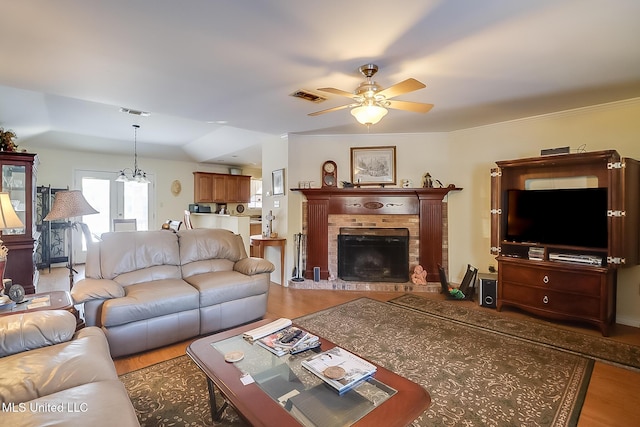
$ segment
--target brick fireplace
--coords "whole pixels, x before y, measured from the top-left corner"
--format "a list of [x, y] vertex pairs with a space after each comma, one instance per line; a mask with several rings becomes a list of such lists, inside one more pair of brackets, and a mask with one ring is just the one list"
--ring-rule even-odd
[[398, 228], [403, 227], [409, 230], [409, 269], [420, 263], [427, 272], [427, 281], [436, 283], [439, 279], [437, 265], [447, 265], [447, 204], [443, 198], [451, 191], [462, 190], [452, 185], [446, 188], [352, 188], [292, 189], [303, 192], [307, 199], [303, 207], [303, 231], [307, 236], [307, 259], [304, 277], [313, 280], [313, 268], [319, 267], [321, 280], [332, 280], [337, 277], [338, 235], [342, 227]]

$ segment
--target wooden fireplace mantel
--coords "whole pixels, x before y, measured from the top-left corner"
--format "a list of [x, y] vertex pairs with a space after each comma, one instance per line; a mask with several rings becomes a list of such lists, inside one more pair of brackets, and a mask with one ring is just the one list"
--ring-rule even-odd
[[420, 224], [419, 229], [419, 262], [427, 272], [427, 281], [439, 281], [437, 265], [442, 263], [443, 227], [442, 205], [444, 197], [450, 192], [463, 190], [453, 185], [443, 188], [316, 188], [308, 189], [292, 188], [291, 191], [301, 191], [307, 199], [308, 218], [307, 243], [307, 259], [305, 273], [306, 278], [313, 279], [313, 267], [320, 267], [320, 279], [329, 278], [328, 261], [328, 219], [330, 214], [356, 214], [418, 215]]

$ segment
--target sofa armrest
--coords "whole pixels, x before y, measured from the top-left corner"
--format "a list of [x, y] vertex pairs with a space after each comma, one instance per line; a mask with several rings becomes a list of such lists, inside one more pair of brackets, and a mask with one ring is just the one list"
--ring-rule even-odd
[[9, 355], [69, 341], [74, 335], [76, 327], [76, 319], [74, 315], [64, 310], [45, 310], [0, 317], [0, 357], [4, 357]]
[[125, 292], [123, 287], [115, 281], [107, 279], [101, 279], [85, 278], [74, 285], [71, 291], [71, 295], [75, 304], [79, 304], [89, 300], [98, 299], [104, 299], [119, 298], [125, 296]]
[[276, 266], [267, 260], [260, 258], [248, 257], [250, 258], [245, 258], [238, 261], [234, 264], [234, 270], [243, 274], [250, 276], [263, 273], [270, 273], [274, 271]]

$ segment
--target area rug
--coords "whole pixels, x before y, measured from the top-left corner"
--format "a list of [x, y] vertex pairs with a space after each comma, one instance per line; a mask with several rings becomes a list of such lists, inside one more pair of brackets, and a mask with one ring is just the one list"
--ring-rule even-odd
[[[422, 385], [431, 394], [432, 406], [413, 422], [413, 426], [569, 426], [576, 425], [593, 366], [593, 360], [574, 354], [444, 319], [393, 304], [363, 298], [296, 319], [297, 324]], [[142, 426], [212, 425], [207, 400], [207, 390], [204, 376], [186, 355], [123, 375], [121, 379], [128, 390]], [[216, 425], [229, 426], [242, 425], [242, 421], [232, 409], [227, 409], [224, 420]]]
[[538, 343], [546, 345], [624, 367], [640, 369], [640, 347], [618, 342], [610, 338], [590, 335], [571, 330], [564, 329], [549, 322], [535, 318], [519, 319], [508, 318], [493, 310], [470, 308], [451, 301], [442, 301], [411, 294], [406, 294], [389, 301], [392, 303], [413, 309], [448, 320], [455, 321]]

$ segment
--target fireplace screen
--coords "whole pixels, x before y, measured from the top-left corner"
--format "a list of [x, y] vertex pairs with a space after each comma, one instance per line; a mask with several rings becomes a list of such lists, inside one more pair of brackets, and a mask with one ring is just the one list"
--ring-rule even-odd
[[338, 277], [346, 281], [393, 282], [407, 282], [409, 278], [409, 230], [405, 228], [341, 228], [338, 237]]

